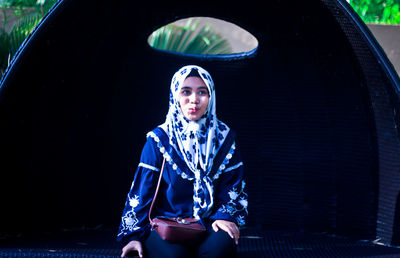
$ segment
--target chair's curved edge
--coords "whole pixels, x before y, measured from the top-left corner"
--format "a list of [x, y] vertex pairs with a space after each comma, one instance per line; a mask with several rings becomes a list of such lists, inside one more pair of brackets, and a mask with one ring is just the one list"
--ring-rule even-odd
[[197, 54], [183, 53], [155, 48], [150, 46], [155, 52], [164, 53], [164, 54], [173, 56], [173, 55], [184, 58], [188, 58], [203, 61], [230, 61], [239, 60], [256, 57], [259, 46], [258, 46], [252, 50], [245, 52], [236, 53], [230, 54], [224, 54], [218, 55], [214, 54], [210, 55], [204, 54]]

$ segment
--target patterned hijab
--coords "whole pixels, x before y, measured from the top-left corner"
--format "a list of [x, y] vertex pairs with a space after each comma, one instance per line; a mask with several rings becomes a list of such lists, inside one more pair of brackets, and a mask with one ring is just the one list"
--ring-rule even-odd
[[[204, 69], [198, 66], [193, 65], [189, 65], [183, 67], [175, 73], [172, 79], [170, 89], [169, 109], [165, 123], [159, 126], [165, 131], [169, 138], [169, 142], [186, 163], [190, 170], [197, 174], [198, 168], [207, 173], [211, 170], [213, 164], [213, 160], [220, 147], [224, 141], [229, 131], [229, 127], [217, 119], [216, 112], [216, 101], [214, 83], [209, 73]], [[186, 118], [181, 110], [178, 98], [185, 79], [193, 70], [196, 70], [208, 88], [210, 98], [207, 109], [203, 116], [198, 121], [192, 121]]]

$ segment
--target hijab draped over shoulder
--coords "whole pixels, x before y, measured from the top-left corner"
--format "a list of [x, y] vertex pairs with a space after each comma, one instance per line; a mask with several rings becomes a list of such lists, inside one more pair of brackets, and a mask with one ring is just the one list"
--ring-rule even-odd
[[[216, 100], [214, 83], [210, 74], [204, 68], [194, 65], [189, 65], [183, 67], [176, 72], [172, 78], [170, 88], [169, 109], [165, 123], [159, 126], [166, 132], [169, 138], [169, 142], [185, 162], [191, 171], [196, 174], [200, 169], [207, 174], [211, 169], [213, 164], [213, 160], [220, 147], [223, 143], [230, 129], [227, 125], [217, 119], [216, 110]], [[184, 81], [193, 70], [196, 70], [201, 78], [207, 86], [209, 94], [209, 103], [206, 111], [202, 117], [196, 121], [192, 121], [186, 118], [181, 110], [179, 102], [179, 95]]]

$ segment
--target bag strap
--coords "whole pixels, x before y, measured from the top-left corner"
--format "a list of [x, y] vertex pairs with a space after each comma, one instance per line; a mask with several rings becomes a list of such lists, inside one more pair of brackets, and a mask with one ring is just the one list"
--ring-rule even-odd
[[158, 193], [162, 177], [165, 164], [165, 159], [164, 157], [160, 173], [156, 190], [153, 198], [151, 204], [148, 214], [148, 218], [150, 222], [150, 224], [153, 228], [154, 223], [155, 224], [151, 218], [151, 214], [153, 207], [154, 204]]

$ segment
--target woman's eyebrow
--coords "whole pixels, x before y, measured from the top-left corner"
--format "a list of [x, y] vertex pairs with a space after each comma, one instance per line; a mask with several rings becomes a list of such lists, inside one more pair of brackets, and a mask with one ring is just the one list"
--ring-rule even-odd
[[[188, 86], [182, 86], [181, 90], [192, 89], [192, 87]], [[209, 89], [205, 86], [201, 86], [196, 89], [204, 89], [208, 90]]]

